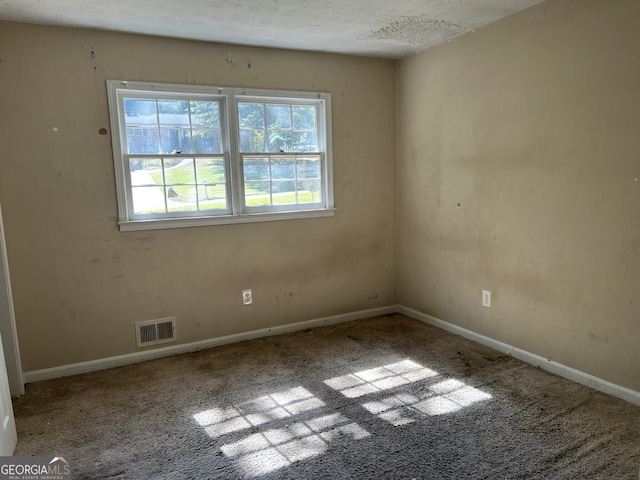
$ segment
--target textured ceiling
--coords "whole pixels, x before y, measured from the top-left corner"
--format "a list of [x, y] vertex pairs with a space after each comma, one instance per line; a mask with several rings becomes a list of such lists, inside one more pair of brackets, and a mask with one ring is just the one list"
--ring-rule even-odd
[[0, 5], [0, 20], [98, 29], [238, 44], [394, 58], [398, 58], [420, 51], [541, 2], [544, 0], [329, 0], [322, 1], [300, 0], [112, 0], [100, 2], [93, 0], [1, 0]]

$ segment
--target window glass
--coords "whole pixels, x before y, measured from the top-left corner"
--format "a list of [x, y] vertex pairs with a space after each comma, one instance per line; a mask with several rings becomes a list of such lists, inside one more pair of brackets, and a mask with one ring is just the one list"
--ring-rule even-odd
[[330, 95], [325, 93], [312, 94], [115, 81], [108, 81], [109, 105], [114, 127], [113, 143], [120, 229], [169, 228], [173, 221], [181, 221], [177, 226], [253, 221], [263, 221], [291, 215], [315, 216], [324, 211], [333, 214], [330, 136]]

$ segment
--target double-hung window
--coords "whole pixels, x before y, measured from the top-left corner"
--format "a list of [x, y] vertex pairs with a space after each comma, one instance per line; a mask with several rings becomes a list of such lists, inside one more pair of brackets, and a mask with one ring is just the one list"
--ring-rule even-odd
[[107, 84], [111, 121], [120, 229], [134, 230], [325, 216], [333, 214], [332, 160], [331, 153], [331, 94], [158, 84], [108, 80]]

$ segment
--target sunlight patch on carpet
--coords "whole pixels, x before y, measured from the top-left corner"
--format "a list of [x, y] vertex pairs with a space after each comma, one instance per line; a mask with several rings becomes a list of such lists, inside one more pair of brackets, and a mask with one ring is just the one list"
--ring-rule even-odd
[[[304, 387], [297, 387], [229, 405], [215, 407], [192, 416], [208, 436], [221, 442], [220, 451], [235, 464], [243, 478], [254, 478], [282, 469], [294, 463], [322, 455], [328, 450], [331, 443], [339, 439], [360, 440], [371, 436], [369, 432], [351, 419], [338, 412]], [[456, 379], [448, 378], [407, 358], [398, 362], [328, 379], [323, 383], [347, 398], [357, 400], [366, 412], [396, 427], [409, 424], [424, 418], [452, 413], [477, 403], [492, 399], [491, 395]]]
[[[340, 437], [346, 436], [357, 441], [370, 435], [366, 430], [340, 413], [327, 412], [326, 404], [303, 387], [297, 387], [288, 390], [267, 395], [227, 407], [213, 408], [194, 415], [196, 421], [210, 437], [216, 439], [221, 438], [224, 442], [220, 449], [224, 455], [235, 462], [241, 474], [245, 477], [257, 477], [283, 468], [294, 462], [300, 461], [323, 454], [328, 448], [330, 442]], [[299, 417], [304, 415], [304, 420]]]
[[423, 367], [417, 363], [410, 360], [405, 360], [392, 364], [361, 371], [356, 373], [325, 380], [324, 383], [335, 390], [339, 391], [348, 398], [358, 398], [370, 394], [390, 389], [422, 380], [434, 377], [440, 374], [430, 369]]
[[491, 399], [491, 395], [455, 379], [446, 379], [433, 384], [426, 384], [424, 389], [412, 389], [412, 391], [386, 395], [385, 392], [395, 388], [421, 381], [436, 379], [440, 374], [411, 360], [404, 361], [325, 380], [325, 384], [349, 398], [372, 397], [376, 398], [361, 405], [371, 413], [395, 426], [406, 425], [426, 416], [434, 416], [452, 413], [479, 402]]

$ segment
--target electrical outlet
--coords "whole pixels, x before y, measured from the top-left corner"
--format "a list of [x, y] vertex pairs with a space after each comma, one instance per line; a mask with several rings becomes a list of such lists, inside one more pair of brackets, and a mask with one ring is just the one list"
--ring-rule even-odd
[[252, 304], [252, 293], [251, 289], [247, 289], [242, 291], [242, 301], [243, 305], [248, 305]]
[[482, 294], [482, 306], [484, 307], [491, 308], [491, 292], [483, 289]]

